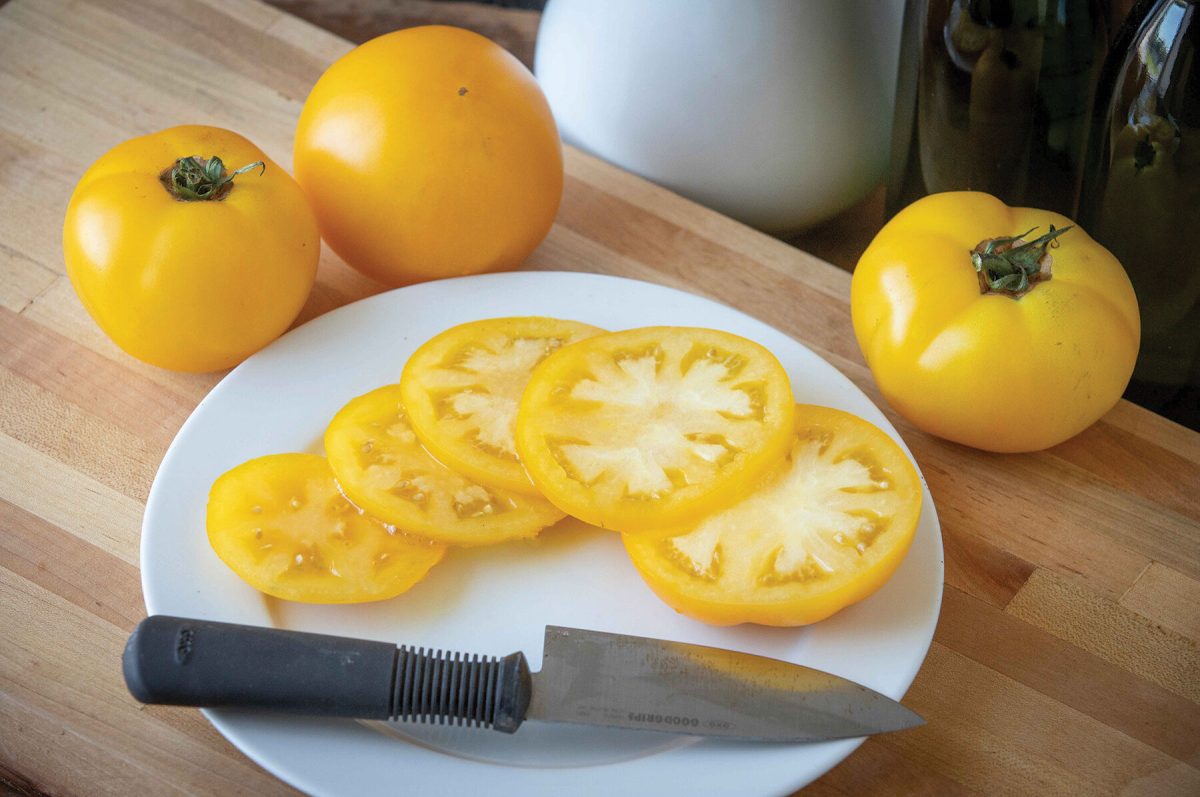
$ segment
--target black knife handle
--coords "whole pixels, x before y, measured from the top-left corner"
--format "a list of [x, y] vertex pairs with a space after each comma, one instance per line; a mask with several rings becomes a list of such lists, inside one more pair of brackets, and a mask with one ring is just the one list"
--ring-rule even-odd
[[315, 715], [481, 726], [512, 733], [523, 723], [531, 694], [531, 677], [524, 654], [518, 652], [502, 658], [471, 655], [310, 633], [156, 615], [144, 619], [129, 637], [123, 656], [124, 675], [130, 694], [143, 703], [208, 707], [254, 708]]

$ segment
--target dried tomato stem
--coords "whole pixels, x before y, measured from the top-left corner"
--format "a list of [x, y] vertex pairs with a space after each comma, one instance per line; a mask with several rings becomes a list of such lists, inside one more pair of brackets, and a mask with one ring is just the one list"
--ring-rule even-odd
[[257, 168], [261, 169], [260, 175], [265, 172], [265, 163], [259, 161], [242, 167], [231, 173], [227, 173], [224, 165], [220, 158], [215, 155], [207, 159], [197, 156], [182, 157], [161, 173], [160, 180], [168, 192], [178, 201], [219, 201], [224, 199], [233, 188], [233, 179], [239, 175]]
[[979, 243], [971, 252], [971, 260], [977, 272], [981, 294], [996, 293], [1017, 299], [1029, 292], [1038, 282], [1050, 280], [1052, 258], [1048, 250], [1058, 245], [1056, 238], [1074, 227], [1056, 229], [1052, 223], [1048, 232], [1035, 240], [1027, 242], [1023, 239], [1034, 231], [1036, 227], [1016, 236], [987, 239]]

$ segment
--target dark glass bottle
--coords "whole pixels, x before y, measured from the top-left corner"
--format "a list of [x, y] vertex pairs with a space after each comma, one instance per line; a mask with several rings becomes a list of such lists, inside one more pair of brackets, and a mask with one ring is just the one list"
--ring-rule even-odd
[[1011, 204], [1054, 210], [1073, 218], [1077, 207], [1089, 115], [1097, 79], [1107, 48], [1105, 9], [1099, 0], [910, 0], [905, 10], [886, 207], [889, 217], [920, 197], [941, 191], [970, 189], [988, 192]]
[[1141, 351], [1126, 398], [1200, 430], [1200, 2], [1196, 0], [1155, 0], [1138, 3], [1115, 44], [1098, 90], [1079, 217], [1080, 224], [1119, 259], [1129, 275], [1138, 298], [1142, 323]]

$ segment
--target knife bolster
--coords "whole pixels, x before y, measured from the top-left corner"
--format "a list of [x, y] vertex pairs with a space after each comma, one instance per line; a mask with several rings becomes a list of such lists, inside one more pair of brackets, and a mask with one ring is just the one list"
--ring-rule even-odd
[[493, 728], [506, 733], [514, 733], [524, 721], [532, 693], [530, 672], [525, 656], [520, 651], [500, 659], [500, 671], [498, 678], [501, 687], [499, 694]]
[[519, 652], [500, 658], [430, 650], [401, 646], [396, 653], [392, 718], [396, 720], [493, 728], [506, 733], [514, 733], [524, 720], [531, 694], [531, 676], [525, 656]]

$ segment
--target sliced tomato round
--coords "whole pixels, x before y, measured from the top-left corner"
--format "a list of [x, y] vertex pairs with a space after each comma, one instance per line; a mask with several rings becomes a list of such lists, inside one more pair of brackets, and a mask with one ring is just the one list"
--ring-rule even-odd
[[445, 465], [480, 483], [530, 495], [539, 494], [519, 461], [514, 442], [515, 423], [519, 401], [534, 367], [560, 347], [604, 331], [579, 322], [541, 317], [516, 317], [481, 320], [453, 327], [425, 342], [407, 362], [400, 381], [402, 401], [418, 439]]
[[862, 418], [835, 409], [802, 405], [796, 407], [796, 425], [787, 459], [753, 492], [731, 507], [710, 516], [685, 533], [655, 540], [626, 534], [623, 541], [634, 564], [657, 595], [676, 610], [707, 623], [725, 625], [747, 622], [778, 626], [795, 626], [817, 622], [877, 591], [896, 570], [910, 547], [920, 514], [922, 491], [917, 472], [905, 452], [886, 434]]
[[214, 551], [239, 577], [261, 592], [286, 600], [313, 603], [351, 603], [386, 599], [408, 591], [444, 556], [445, 546], [400, 533], [360, 511], [341, 494], [325, 457], [308, 454], [277, 454], [250, 460], [221, 475], [212, 486], [207, 507], [207, 533]]
[[596, 525], [624, 532], [666, 532], [693, 524], [705, 515], [728, 506], [784, 456], [791, 435], [794, 407], [788, 375], [777, 359], [761, 345], [724, 331], [681, 327], [651, 327], [601, 335], [567, 346], [549, 356], [533, 372], [519, 407], [515, 440], [521, 461], [543, 495], [563, 511]]
[[352, 400], [339, 411], [327, 428], [324, 441], [327, 456], [342, 490], [358, 506], [396, 528], [437, 541], [462, 546], [483, 545], [536, 536], [541, 529], [562, 519], [563, 513], [543, 499], [483, 485], [443, 465], [422, 447], [412, 428], [402, 404], [400, 385], [387, 385]]

